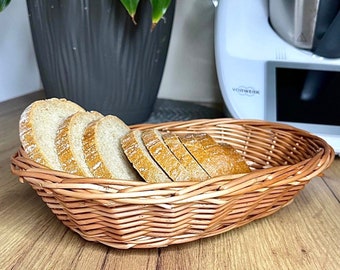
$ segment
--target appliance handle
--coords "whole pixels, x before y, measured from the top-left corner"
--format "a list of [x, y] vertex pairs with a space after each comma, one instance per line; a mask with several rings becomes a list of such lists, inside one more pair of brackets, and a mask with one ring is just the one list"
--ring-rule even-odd
[[[336, 8], [337, 12], [336, 15], [331, 22], [322, 37], [317, 43], [313, 51], [317, 55], [322, 56], [328, 58], [340, 58], [340, 20], [339, 1], [337, 1], [338, 5]], [[309, 101], [315, 99], [324, 86], [330, 78], [330, 73], [326, 71], [309, 70], [307, 74], [301, 94], [300, 98], [305, 101]], [[319, 28], [324, 28], [328, 23], [326, 21], [326, 16], [321, 16], [321, 20], [318, 26], [318, 31], [322, 30]], [[323, 10], [322, 14], [328, 13], [329, 17], [332, 9], [327, 9], [327, 13]]]
[[317, 18], [315, 26], [315, 31], [313, 43], [313, 51], [318, 45], [318, 43], [322, 38], [331, 24], [338, 12], [340, 7], [340, 1], [338, 0], [319, 0], [317, 11]]
[[317, 43], [313, 51], [315, 54], [328, 58], [339, 58], [340, 56], [340, 12], [339, 9], [335, 17], [322, 37]]

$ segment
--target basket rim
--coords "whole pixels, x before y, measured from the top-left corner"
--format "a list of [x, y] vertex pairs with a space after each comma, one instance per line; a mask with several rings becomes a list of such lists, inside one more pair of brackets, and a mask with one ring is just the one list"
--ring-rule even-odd
[[[200, 182], [189, 181], [164, 183], [151, 183], [135, 180], [125, 180], [81, 177], [65, 172], [61, 172], [49, 169], [29, 159], [22, 147], [11, 157], [11, 172], [18, 176], [21, 182], [28, 182], [41, 188], [46, 188], [65, 196], [79, 197], [81, 199], [108, 199], [123, 203], [145, 204], [147, 199], [147, 204], [154, 204], [178, 202], [191, 202], [203, 199], [209, 199], [218, 201], [219, 196], [224, 195], [235, 196], [256, 190], [260, 191], [272, 186], [289, 185], [297, 185], [301, 182], [308, 181], [330, 166], [335, 156], [333, 148], [323, 139], [306, 131], [298, 129], [286, 124], [276, 123], [260, 120], [243, 120], [228, 118], [219, 118], [217, 119], [198, 119], [186, 121], [178, 121], [155, 124], [142, 124], [129, 126], [133, 129], [155, 128], [165, 130], [187, 128], [190, 133], [190, 126], [198, 126], [206, 124], [213, 125], [233, 125], [250, 126], [261, 129], [265, 128], [270, 130], [275, 129], [285, 132], [293, 132], [305, 137], [312, 138], [320, 144], [320, 150], [314, 156], [291, 165], [276, 166], [253, 171], [246, 174], [237, 175], [219, 176]], [[81, 192], [84, 190], [92, 192]], [[155, 195], [154, 199], [150, 198]]]

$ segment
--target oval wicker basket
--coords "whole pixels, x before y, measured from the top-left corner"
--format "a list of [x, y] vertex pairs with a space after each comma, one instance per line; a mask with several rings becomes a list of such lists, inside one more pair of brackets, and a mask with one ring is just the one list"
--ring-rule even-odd
[[21, 148], [12, 158], [11, 170], [14, 174], [19, 176], [20, 181], [29, 183], [61, 222], [87, 240], [99, 242], [112, 247], [121, 249], [134, 248], [155, 248], [192, 241], [222, 233], [273, 213], [290, 203], [302, 188], [314, 177], [330, 166], [334, 158], [334, 151], [324, 140], [307, 132], [282, 124], [253, 120], [239, 120], [223, 118], [211, 120], [205, 119], [157, 124], [147, 124], [131, 126], [132, 129], [156, 128], [165, 131], [170, 131], [178, 133], [207, 132], [219, 142], [227, 142], [239, 151], [251, 166], [252, 172], [248, 174], [216, 177], [203, 182], [179, 182], [152, 184], [140, 181], [125, 181], [114, 179], [80, 178], [74, 175], [47, 169], [29, 159]]

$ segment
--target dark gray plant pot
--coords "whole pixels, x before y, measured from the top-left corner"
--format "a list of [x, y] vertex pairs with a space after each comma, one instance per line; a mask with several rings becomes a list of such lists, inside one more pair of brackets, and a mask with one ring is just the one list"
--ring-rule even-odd
[[166, 59], [173, 21], [175, 1], [173, 1], [165, 16], [165, 20], [161, 20], [155, 29], [151, 32], [151, 6], [149, 1], [144, 0], [140, 2], [136, 17], [137, 25], [133, 23], [119, 0], [27, 0], [30, 23], [35, 51], [42, 81], [47, 97], [64, 97], [76, 102], [88, 110], [96, 110], [104, 114], [111, 114], [116, 115], [129, 124], [144, 122], [151, 114], [158, 92], [162, 77]]

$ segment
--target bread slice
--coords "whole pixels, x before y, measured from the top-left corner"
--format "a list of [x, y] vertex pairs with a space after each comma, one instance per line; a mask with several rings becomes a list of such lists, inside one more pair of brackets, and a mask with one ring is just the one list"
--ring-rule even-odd
[[85, 129], [83, 139], [83, 150], [86, 163], [91, 172], [95, 177], [102, 178], [133, 180], [138, 180], [139, 176], [133, 168], [123, 152], [120, 142], [121, 138], [129, 132], [130, 128], [116, 116], [108, 115], [100, 119], [90, 123]]
[[203, 181], [209, 178], [209, 176], [205, 171], [198, 163], [195, 159], [181, 142], [177, 135], [173, 133], [169, 132], [162, 135], [163, 140], [164, 142], [170, 150], [179, 161], [191, 174], [191, 180], [194, 181]]
[[244, 159], [231, 145], [224, 143], [220, 145], [224, 148], [224, 150], [226, 155], [227, 155], [229, 162], [230, 166], [229, 167], [229, 174], [236, 174], [247, 173], [251, 172], [250, 168], [249, 167]]
[[173, 181], [188, 181], [192, 180], [191, 174], [176, 157], [165, 144], [162, 138], [162, 134], [158, 130], [154, 129], [147, 129], [142, 132], [142, 139], [146, 148], [152, 157]]
[[159, 166], [153, 159], [146, 148], [142, 139], [142, 131], [138, 130], [133, 130], [122, 138], [121, 143], [125, 154], [132, 164], [134, 168], [138, 171], [140, 175], [146, 182], [150, 183], [154, 183], [171, 182], [171, 180], [163, 170]]
[[214, 177], [224, 175], [243, 173], [246, 173], [250, 171], [248, 167], [240, 154], [230, 148], [219, 144], [209, 135], [205, 133], [197, 133], [195, 134], [189, 134], [180, 137], [180, 140], [197, 161], [204, 169], [208, 173], [210, 177]]
[[74, 114], [65, 119], [58, 129], [57, 134], [55, 139], [55, 143], [59, 160], [64, 171], [74, 174], [87, 177], [93, 177], [93, 175], [89, 169], [86, 163], [85, 158], [83, 151], [83, 147], [82, 140], [84, 132], [86, 128], [90, 123], [103, 117], [103, 115], [96, 111], [86, 112], [81, 111]]
[[52, 99], [39, 100], [32, 103], [25, 109], [21, 115], [19, 122], [19, 135], [22, 146], [29, 157], [33, 160], [51, 169], [58, 170], [63, 170], [59, 160], [55, 145], [55, 137], [60, 124], [69, 116], [79, 111], [84, 111], [84, 109], [75, 103], [66, 99], [50, 98]]

